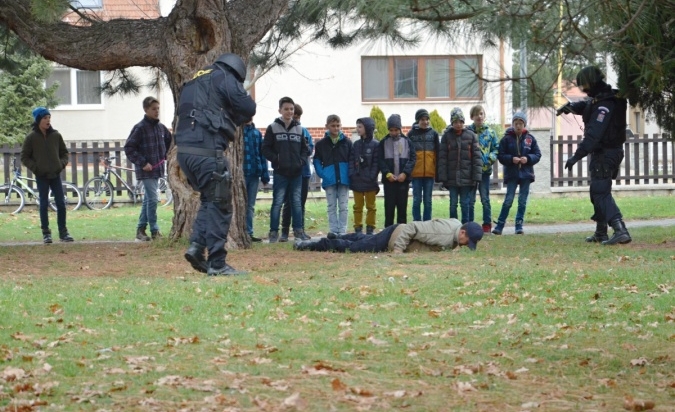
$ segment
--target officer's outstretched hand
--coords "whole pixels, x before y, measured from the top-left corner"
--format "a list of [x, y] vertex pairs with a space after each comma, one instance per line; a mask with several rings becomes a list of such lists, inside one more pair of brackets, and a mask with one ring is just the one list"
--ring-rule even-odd
[[569, 102], [564, 105], [560, 107], [556, 110], [556, 116], [560, 116], [562, 114], [568, 114], [572, 113], [571, 105]]
[[566, 161], [565, 165], [565, 169], [572, 170], [573, 166], [577, 163], [578, 159], [577, 159], [573, 156]]

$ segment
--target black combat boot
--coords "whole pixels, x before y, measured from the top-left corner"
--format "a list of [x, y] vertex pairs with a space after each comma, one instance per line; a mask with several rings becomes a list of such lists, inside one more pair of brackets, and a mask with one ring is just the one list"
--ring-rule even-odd
[[609, 239], [608, 234], [608, 227], [607, 223], [600, 222], [596, 222], [596, 229], [593, 235], [585, 238], [585, 241], [591, 243], [601, 243]]
[[362, 233], [363, 231], [363, 227], [361, 226], [357, 226], [359, 227], [355, 227], [354, 230], [355, 233]]
[[602, 242], [603, 245], [625, 244], [630, 243], [632, 239], [627, 230], [625, 224], [621, 218], [613, 220], [610, 224], [614, 230], [613, 236], [608, 240]]
[[207, 273], [208, 267], [205, 257], [205, 246], [195, 242], [192, 242], [187, 250], [184, 255], [185, 259], [189, 262], [194, 269], [202, 273]]
[[240, 275], [244, 275], [248, 273], [240, 271], [225, 263], [222, 267], [217, 268], [213, 267], [209, 267], [207, 274], [209, 276], [223, 276]]
[[53, 241], [51, 236], [51, 232], [48, 228], [47, 230], [43, 230], [43, 243], [47, 244], [51, 244]]
[[374, 233], [375, 227], [373, 226], [367, 226], [366, 229], [366, 234], [369, 235], [373, 235]]

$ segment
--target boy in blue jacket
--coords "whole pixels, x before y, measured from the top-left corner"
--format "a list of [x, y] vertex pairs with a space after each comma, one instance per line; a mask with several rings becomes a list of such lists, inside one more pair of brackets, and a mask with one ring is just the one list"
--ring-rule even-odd
[[498, 160], [504, 167], [504, 182], [507, 186], [507, 191], [497, 223], [492, 233], [496, 235], [501, 235], [515, 196], [515, 190], [519, 187], [518, 207], [516, 217], [515, 234], [524, 234], [523, 225], [530, 185], [535, 179], [533, 166], [540, 161], [541, 153], [535, 138], [526, 129], [527, 118], [525, 112], [519, 111], [513, 115], [512, 127], [508, 128], [500, 142], [498, 152]]
[[259, 183], [265, 185], [269, 183], [270, 179], [267, 161], [262, 153], [262, 143], [263, 139], [262, 135], [255, 126], [252, 119], [243, 126], [244, 148], [244, 160], [243, 165], [247, 197], [246, 228], [252, 242], [262, 242], [263, 239], [253, 236], [253, 220], [255, 209], [255, 205], [258, 191]]
[[329, 234], [340, 235], [346, 234], [347, 229], [349, 189], [349, 183], [348, 168], [350, 153], [352, 149], [352, 142], [341, 131], [341, 121], [339, 116], [332, 114], [327, 117], [325, 136], [316, 144], [313, 163], [317, 174], [322, 180], [322, 188], [326, 191], [327, 209], [329, 224]]

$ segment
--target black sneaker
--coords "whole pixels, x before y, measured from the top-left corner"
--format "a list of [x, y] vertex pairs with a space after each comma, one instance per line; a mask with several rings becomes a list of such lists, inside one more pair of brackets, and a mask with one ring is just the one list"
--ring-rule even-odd
[[332, 240], [336, 239], [340, 238], [338, 237], [340, 236], [333, 232], [328, 232], [326, 236], [327, 238]]
[[51, 244], [53, 241], [51, 236], [51, 232], [43, 232], [43, 243], [47, 244]]
[[288, 242], [289, 235], [289, 231], [287, 230], [282, 229], [281, 235], [280, 236], [278, 240], [280, 242]]
[[67, 232], [63, 233], [65, 234], [60, 234], [60, 236], [59, 237], [61, 242], [73, 242], [74, 240], [74, 238]]
[[276, 231], [270, 231], [268, 236], [269, 242], [270, 243], [277, 243], [279, 239], [278, 236], [278, 232]]
[[250, 236], [251, 242], [258, 243], [262, 242], [262, 239], [254, 236]]
[[301, 229], [299, 230], [294, 230], [294, 236], [296, 240], [299, 240], [306, 241], [311, 239], [311, 237], [304, 232], [305, 231]]

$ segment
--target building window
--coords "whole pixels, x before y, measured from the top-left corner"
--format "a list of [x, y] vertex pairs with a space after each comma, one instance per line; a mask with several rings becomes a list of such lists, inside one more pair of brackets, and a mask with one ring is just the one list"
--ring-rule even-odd
[[84, 71], [60, 66], [62, 67], [55, 67], [51, 75], [46, 82], [47, 87], [57, 83], [59, 84], [56, 94], [60, 106], [102, 105], [102, 101], [100, 88], [101, 86], [101, 72], [97, 71]]
[[478, 100], [482, 99], [481, 64], [481, 56], [420, 56], [416, 57], [362, 57], [362, 100]]
[[71, 0], [70, 2], [71, 6], [78, 9], [85, 8], [95, 9], [99, 9], [103, 8], [103, 0]]

